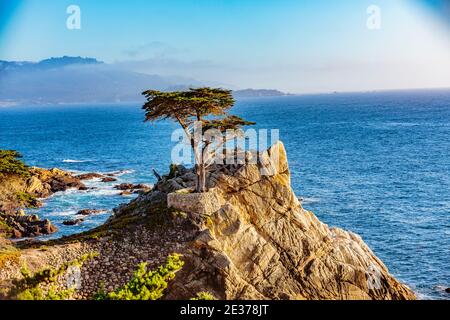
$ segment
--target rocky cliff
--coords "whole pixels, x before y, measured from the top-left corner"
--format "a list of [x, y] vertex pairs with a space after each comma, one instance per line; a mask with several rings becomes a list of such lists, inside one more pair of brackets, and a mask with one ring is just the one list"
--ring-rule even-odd
[[282, 143], [277, 143], [262, 156], [258, 164], [239, 166], [217, 166], [210, 176], [212, 189], [206, 194], [196, 194], [185, 188], [194, 185], [192, 172], [183, 169], [169, 177], [164, 177], [156, 186], [154, 191], [139, 198], [131, 204], [133, 210], [129, 211], [130, 206], [125, 206], [116, 212], [119, 217], [124, 211], [128, 214], [145, 214], [146, 206], [167, 196], [168, 206], [185, 214], [197, 229], [192, 241], [185, 242], [181, 248], [186, 264], [168, 291], [166, 299], [187, 299], [202, 291], [208, 291], [220, 299], [415, 299], [413, 292], [390, 275], [387, 268], [374, 254], [358, 235], [336, 228], [331, 228], [319, 221], [313, 213], [304, 209], [290, 186], [290, 175], [286, 153]]
[[[13, 278], [20, 277], [20, 265], [26, 264], [35, 271], [47, 266], [57, 267], [82, 254], [96, 252], [98, 256], [83, 266], [77, 299], [90, 299], [102, 284], [109, 291], [115, 290], [128, 281], [139, 262], [147, 262], [150, 269], [163, 264], [166, 257], [173, 252], [182, 254], [185, 265], [166, 290], [165, 299], [190, 299], [200, 292], [208, 292], [221, 299], [416, 299], [413, 292], [390, 275], [386, 267], [373, 253], [358, 235], [336, 228], [331, 228], [318, 220], [314, 214], [304, 209], [290, 186], [290, 174], [286, 153], [282, 143], [277, 143], [262, 156], [257, 164], [216, 166], [209, 176], [210, 191], [202, 194], [191, 193], [196, 179], [192, 171], [181, 167], [172, 166], [170, 174], [163, 176], [153, 189], [127, 204], [116, 209], [114, 214], [104, 225], [89, 232], [55, 241], [24, 246], [15, 262], [8, 262], [0, 271], [0, 287], [8, 288]], [[248, 152], [247, 160], [253, 156]], [[45, 244], [45, 250], [38, 249]]]

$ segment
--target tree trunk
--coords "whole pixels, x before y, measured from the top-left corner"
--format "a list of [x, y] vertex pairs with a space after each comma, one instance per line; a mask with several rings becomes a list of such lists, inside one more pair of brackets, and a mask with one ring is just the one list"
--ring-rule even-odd
[[197, 172], [197, 181], [196, 192], [200, 193], [207, 192], [206, 179], [206, 169], [204, 165], [202, 164], [198, 164], [197, 167], [196, 174]]
[[[199, 193], [203, 193], [208, 191], [207, 188], [206, 182], [207, 178], [207, 168], [205, 162], [206, 155], [207, 149], [207, 145], [202, 147], [199, 153], [199, 157], [197, 157], [197, 163], [195, 169], [196, 167], [197, 181], [196, 192]], [[197, 152], [199, 146], [194, 144], [194, 152]]]

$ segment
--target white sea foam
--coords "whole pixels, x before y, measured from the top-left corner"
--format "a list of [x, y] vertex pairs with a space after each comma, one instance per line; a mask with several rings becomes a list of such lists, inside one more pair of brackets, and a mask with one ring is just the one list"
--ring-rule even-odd
[[73, 210], [67, 210], [69, 211], [55, 212], [51, 213], [52, 216], [72, 216], [77, 215], [75, 214], [79, 211]]
[[70, 173], [74, 175], [78, 175], [86, 173], [87, 172], [79, 170], [73, 169], [67, 169], [61, 168], [61, 169]]
[[89, 190], [89, 194], [93, 196], [115, 196], [119, 195], [122, 191], [115, 189], [109, 189], [103, 188], [105, 189], [97, 189]]
[[309, 197], [302, 197], [301, 200], [303, 204], [309, 204], [316, 203], [320, 202], [320, 199], [319, 198]]
[[103, 174], [108, 175], [120, 176], [133, 173], [136, 171], [134, 170], [119, 170], [121, 171], [107, 172]]
[[65, 159], [61, 162], [66, 163], [81, 163], [90, 162], [90, 160], [79, 160], [69, 159]]

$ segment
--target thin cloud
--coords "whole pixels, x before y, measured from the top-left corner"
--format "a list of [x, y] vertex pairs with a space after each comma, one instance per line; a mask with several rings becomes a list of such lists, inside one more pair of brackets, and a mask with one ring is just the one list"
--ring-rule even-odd
[[163, 58], [174, 55], [184, 52], [184, 51], [164, 42], [158, 41], [153, 41], [146, 43], [132, 46], [128, 48], [122, 52], [125, 56], [132, 58], [155, 57]]

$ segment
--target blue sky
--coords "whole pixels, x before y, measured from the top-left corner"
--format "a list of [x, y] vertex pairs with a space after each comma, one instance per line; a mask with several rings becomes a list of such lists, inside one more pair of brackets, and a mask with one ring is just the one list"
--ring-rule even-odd
[[[0, 0], [0, 60], [38, 60], [53, 56], [71, 55], [92, 57], [140, 72], [183, 76], [240, 87], [256, 87], [277, 88], [293, 92], [324, 92], [426, 87], [450, 87], [450, 43], [448, 17], [444, 10], [445, 1], [437, 0], [424, 1], [414, 0], [250, 0], [94, 0]], [[72, 3], [81, 8], [81, 30], [66, 29], [67, 8]], [[367, 7], [377, 5], [381, 10], [381, 30], [367, 29]]]

